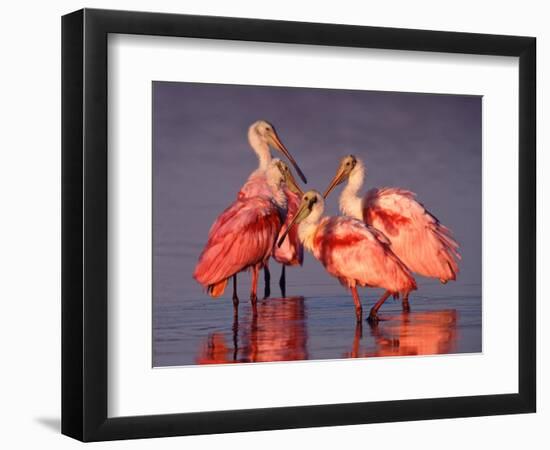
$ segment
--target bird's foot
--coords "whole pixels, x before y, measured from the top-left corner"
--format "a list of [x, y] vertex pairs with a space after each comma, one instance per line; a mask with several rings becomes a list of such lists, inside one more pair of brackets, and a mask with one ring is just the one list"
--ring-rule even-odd
[[371, 310], [369, 316], [367, 317], [367, 321], [371, 324], [378, 324], [380, 320], [380, 319], [376, 311]]
[[270, 297], [271, 291], [270, 293], [270, 288], [268, 287], [267, 286], [264, 290], [264, 297], [262, 298], [266, 299]]
[[411, 310], [409, 302], [407, 300], [405, 303], [405, 300], [402, 304], [402, 311], [405, 313], [409, 313]]

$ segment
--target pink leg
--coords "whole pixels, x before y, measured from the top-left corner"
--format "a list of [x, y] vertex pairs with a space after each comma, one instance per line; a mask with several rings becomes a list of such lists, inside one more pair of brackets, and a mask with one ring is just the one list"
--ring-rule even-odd
[[379, 309], [391, 294], [391, 292], [387, 291], [385, 291], [381, 298], [377, 301], [375, 305], [371, 308], [369, 316], [367, 320], [370, 322], [378, 322], [379, 320], [377, 313]]
[[355, 286], [351, 288], [352, 294], [354, 300], [355, 306], [357, 323], [362, 321], [362, 307], [360, 299], [357, 290], [356, 286]]
[[254, 313], [256, 312], [257, 296], [257, 286], [258, 280], [259, 266], [257, 265], [252, 267], [252, 279], [251, 288], [250, 299]]

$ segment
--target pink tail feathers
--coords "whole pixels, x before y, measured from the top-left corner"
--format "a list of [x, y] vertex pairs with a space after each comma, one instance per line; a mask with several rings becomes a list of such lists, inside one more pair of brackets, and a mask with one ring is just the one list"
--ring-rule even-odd
[[459, 272], [459, 269], [457, 261], [462, 259], [458, 251], [459, 245], [454, 239], [450, 230], [438, 222], [434, 227], [433, 231], [441, 246], [439, 253], [441, 258], [442, 263], [447, 267], [442, 267], [442, 272], [447, 275], [440, 278], [440, 281], [445, 284], [448, 280], [456, 280], [456, 277]]
[[227, 279], [215, 284], [209, 285], [207, 291], [210, 296], [215, 298], [221, 296], [224, 292], [228, 282], [228, 279]]
[[207, 245], [200, 257], [194, 272], [193, 277], [206, 289], [208, 294], [213, 297], [218, 297], [224, 293], [228, 280], [227, 268], [223, 264], [223, 253], [224, 247], [222, 243]]

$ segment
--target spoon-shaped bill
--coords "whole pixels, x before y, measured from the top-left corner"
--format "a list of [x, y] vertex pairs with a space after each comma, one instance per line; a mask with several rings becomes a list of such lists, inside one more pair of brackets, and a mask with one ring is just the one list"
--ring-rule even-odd
[[288, 226], [283, 234], [280, 238], [277, 245], [280, 249], [285, 239], [292, 227], [298, 224], [302, 221], [311, 213], [314, 202], [310, 199], [303, 198], [300, 205], [298, 210], [295, 216], [291, 222]]
[[347, 175], [346, 171], [343, 167], [339, 167], [336, 174], [325, 191], [323, 195], [323, 198], [327, 199], [327, 197], [333, 189], [344, 181]]
[[288, 150], [283, 144], [275, 131], [274, 131], [269, 134], [269, 138], [272, 145], [282, 153], [283, 153], [285, 157], [289, 160], [297, 172], [302, 181], [307, 184], [307, 180], [305, 176], [299, 167], [295, 160], [291, 155]]

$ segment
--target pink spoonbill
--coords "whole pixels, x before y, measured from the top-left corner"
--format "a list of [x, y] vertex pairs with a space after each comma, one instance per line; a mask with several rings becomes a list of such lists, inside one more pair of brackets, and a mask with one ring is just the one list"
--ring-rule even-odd
[[[368, 191], [363, 198], [359, 194], [365, 175], [365, 166], [361, 160], [352, 155], [342, 158], [335, 176], [324, 194], [324, 198], [338, 185], [347, 180], [347, 184], [340, 195], [339, 202], [340, 211], [345, 215], [362, 221], [383, 233], [391, 243], [391, 249], [412, 272], [428, 277], [439, 279], [444, 284], [451, 280], [455, 280], [459, 270], [457, 261], [460, 260], [457, 243], [454, 239], [450, 230], [446, 227], [416, 199], [413, 192], [399, 188], [375, 188]], [[408, 293], [402, 297], [404, 311], [410, 311]]]
[[[347, 216], [329, 217], [322, 217], [324, 210], [324, 198], [319, 192], [312, 190], [303, 194], [298, 211], [288, 229], [298, 225], [298, 235], [305, 248], [323, 265], [328, 273], [338, 279], [342, 285], [350, 289], [354, 300], [357, 321], [362, 322], [362, 307], [356, 286], [379, 288], [384, 288], [385, 292], [377, 304], [382, 304], [389, 295], [407, 294], [416, 288], [415, 280], [409, 270], [391, 250], [390, 243], [383, 234], [359, 220]], [[279, 239], [278, 246], [284, 241], [286, 233]], [[377, 320], [376, 314], [369, 316], [370, 320]]]
[[[237, 198], [239, 200], [260, 196], [271, 199], [273, 194], [267, 178], [267, 172], [273, 160], [270, 149], [273, 148], [282, 153], [291, 163], [304, 183], [307, 183], [305, 176], [292, 156], [279, 137], [273, 125], [264, 120], [258, 120], [249, 127], [247, 135], [250, 146], [255, 153], [258, 159], [258, 167], [249, 176], [247, 180], [238, 193]], [[219, 226], [224, 223], [229, 215], [237, 214], [239, 204], [233, 203], [213, 224], [209, 232], [209, 238], [216, 233]], [[266, 260], [262, 266], [266, 269], [265, 273], [266, 285], [264, 297], [269, 297], [269, 271]], [[238, 298], [236, 294], [236, 287], [237, 277], [235, 273], [233, 278], [234, 288], [234, 301], [238, 302]], [[251, 204], [249, 204], [247, 210], [251, 209]]]
[[[298, 237], [297, 227], [294, 227], [288, 231], [288, 235], [280, 247], [276, 247], [273, 255], [273, 259], [282, 265], [279, 283], [282, 297], [286, 297], [286, 266], [301, 266], [303, 263], [303, 246]], [[280, 231], [280, 237], [287, 231], [298, 210], [303, 192], [296, 183], [287, 165], [283, 170], [285, 171], [285, 185], [284, 190], [287, 201], [287, 213], [285, 222]], [[268, 274], [268, 267], [266, 266], [263, 271]], [[266, 286], [269, 284], [267, 279]]]
[[223, 294], [229, 278], [233, 278], [233, 302], [236, 309], [239, 302], [237, 294], [236, 276], [240, 271], [251, 270], [252, 276], [250, 299], [255, 309], [257, 298], [257, 290], [258, 272], [266, 263], [272, 253], [275, 242], [286, 216], [286, 199], [283, 189], [284, 183], [288, 176], [283, 169], [286, 165], [277, 159], [273, 159], [269, 164], [265, 174], [266, 185], [269, 190], [265, 195], [258, 195], [236, 199], [217, 219], [211, 227], [208, 240], [200, 256], [193, 275], [196, 280], [205, 287], [211, 297], [217, 297]]
[[[269, 195], [269, 189], [266, 182], [265, 172], [272, 159], [270, 147], [280, 151], [291, 163], [304, 183], [308, 183], [306, 178], [294, 159], [281, 141], [273, 125], [263, 119], [255, 122], [249, 127], [248, 134], [249, 144], [257, 155], [259, 162], [258, 168], [251, 174], [246, 182], [242, 187], [238, 194], [239, 199], [260, 195]], [[274, 256], [276, 261], [282, 264], [280, 285], [283, 298], [286, 292], [286, 284], [285, 269], [286, 265], [301, 265], [303, 260], [303, 253], [298, 242], [292, 236], [282, 249], [278, 250]], [[285, 190], [290, 215], [294, 213], [300, 200], [295, 200], [301, 193], [296, 194], [286, 185]], [[264, 267], [264, 278], [265, 282], [264, 297], [270, 297], [270, 274], [269, 267], [266, 263]], [[295, 181], [293, 187], [297, 187]]]

